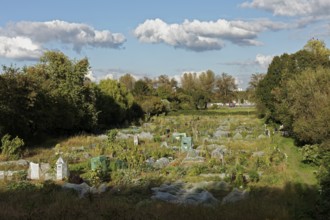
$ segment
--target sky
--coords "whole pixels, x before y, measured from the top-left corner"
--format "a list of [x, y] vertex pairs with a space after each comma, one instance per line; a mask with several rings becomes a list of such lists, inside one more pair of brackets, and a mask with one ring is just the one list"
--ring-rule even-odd
[[293, 53], [303, 48], [309, 39], [314, 38], [323, 40], [329, 48], [330, 34], [330, 0], [182, 0], [123, 0], [119, 1], [109, 0], [58, 0], [54, 1], [44, 0], [2, 0], [0, 11], [0, 65], [15, 65], [19, 67], [26, 65], [35, 65], [44, 51], [53, 50], [63, 51], [70, 59], [79, 59], [87, 57], [90, 63], [91, 69], [89, 76], [97, 81], [106, 78], [118, 79], [122, 75], [129, 73], [138, 78], [146, 77], [153, 78], [164, 74], [177, 79], [185, 72], [200, 72], [211, 70], [218, 75], [225, 73], [234, 76], [239, 88], [246, 89], [252, 73], [267, 73], [267, 68], [273, 57], [285, 53]]

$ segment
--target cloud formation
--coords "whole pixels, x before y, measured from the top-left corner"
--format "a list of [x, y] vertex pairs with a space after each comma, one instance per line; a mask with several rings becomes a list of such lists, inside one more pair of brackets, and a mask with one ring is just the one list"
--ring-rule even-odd
[[237, 66], [247, 69], [245, 68], [252, 67], [258, 67], [262, 69], [263, 70], [267, 70], [267, 69], [269, 65], [272, 61], [274, 57], [273, 55], [269, 55], [257, 54], [254, 60], [240, 61], [228, 62], [218, 63], [221, 64], [231, 66]]
[[257, 54], [255, 59], [255, 63], [257, 64], [264, 69], [267, 69], [270, 64], [272, 61], [274, 57], [275, 56], [269, 55]]
[[251, 0], [253, 1], [248, 1], [241, 4], [241, 7], [249, 8], [253, 8], [265, 10], [270, 12], [274, 15], [281, 16], [321, 16], [329, 14], [330, 6], [330, 0]]
[[187, 20], [180, 24], [168, 24], [160, 19], [159, 18], [152, 20], [147, 20], [141, 24], [134, 30], [134, 34], [141, 42], [148, 43], [164, 43], [177, 48], [181, 48], [194, 51], [221, 50], [224, 46], [226, 40], [234, 44], [242, 46], [258, 46], [263, 44], [257, 40], [258, 34], [261, 32], [270, 30], [274, 31], [291, 28], [294, 26], [292, 25], [280, 22], [274, 22], [267, 19], [260, 19], [249, 21], [243, 21], [239, 20], [233, 21], [229, 21], [224, 19], [220, 19], [216, 21], [203, 21], [195, 20], [191, 21]]
[[12, 38], [4, 36], [0, 36], [0, 56], [19, 60], [32, 60], [37, 59], [41, 56], [43, 49], [41, 46], [31, 41], [31, 39], [24, 37], [12, 37]]
[[40, 56], [41, 52], [44, 51], [47, 43], [58, 43], [70, 46], [74, 50], [79, 53], [83, 47], [120, 48], [126, 40], [123, 34], [117, 33], [112, 33], [107, 30], [96, 30], [92, 27], [86, 24], [80, 23], [70, 23], [65, 21], [53, 20], [54, 21], [40, 22], [23, 21], [9, 24], [3, 28], [0, 28], [0, 35], [1, 39], [0, 48], [0, 56], [17, 59], [33, 59]]

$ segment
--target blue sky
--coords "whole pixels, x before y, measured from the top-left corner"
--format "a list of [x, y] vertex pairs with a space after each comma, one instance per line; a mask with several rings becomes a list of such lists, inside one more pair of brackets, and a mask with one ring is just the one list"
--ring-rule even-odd
[[88, 57], [93, 77], [98, 80], [107, 77], [117, 78], [126, 73], [130, 73], [138, 77], [147, 76], [151, 78], [164, 74], [178, 78], [185, 72], [198, 72], [210, 69], [217, 74], [225, 72], [235, 77], [240, 88], [246, 88], [247, 84], [252, 73], [267, 71], [267, 67], [273, 56], [285, 53], [292, 53], [302, 48], [307, 41], [313, 37], [324, 40], [329, 47], [330, 26], [329, 22], [330, 0], [236, 0], [232, 1], [218, 0], [163, 1], [149, 0], [130, 0], [114, 1], [96, 0], [90, 1], [84, 0], [58, 1], [36, 0], [27, 1], [21, 0], [3, 0], [1, 5], [0, 22], [0, 64], [5, 65], [14, 64], [18, 66], [34, 64], [45, 50], [60, 50], [73, 59]]

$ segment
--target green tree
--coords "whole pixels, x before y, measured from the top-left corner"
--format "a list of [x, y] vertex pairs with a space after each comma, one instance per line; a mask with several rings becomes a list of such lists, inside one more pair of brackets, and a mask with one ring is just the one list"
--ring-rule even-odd
[[134, 100], [133, 95], [127, 91], [126, 87], [120, 83], [114, 80], [110, 79], [101, 80], [98, 86], [99, 90], [97, 105], [100, 112], [99, 115], [99, 121], [100, 123], [108, 126], [117, 124], [121, 123], [125, 120], [129, 110], [133, 106]]
[[141, 106], [143, 110], [147, 115], [149, 117], [152, 115], [160, 114], [161, 113], [166, 112], [166, 106], [159, 97], [151, 96], [150, 97], [142, 102]]
[[3, 66], [3, 72], [0, 76], [0, 135], [9, 134], [22, 137], [27, 139], [33, 137], [44, 124], [40, 119], [43, 119], [45, 114], [44, 112], [47, 102], [38, 82], [33, 78], [26, 74], [21, 70], [17, 68]]
[[215, 75], [213, 71], [209, 70], [207, 70], [207, 71], [200, 74], [198, 78], [199, 80], [200, 88], [203, 92], [207, 94], [211, 94], [213, 92], [215, 85]]
[[135, 84], [133, 92], [134, 96], [146, 96], [151, 94], [152, 92], [149, 86], [148, 87], [148, 83], [143, 80], [138, 80]]
[[[321, 66], [326, 67], [330, 67], [329, 56], [323, 52], [318, 53], [315, 51], [326, 51], [327, 48], [311, 50], [312, 46], [305, 46], [306, 49], [301, 50], [291, 55], [285, 54], [275, 57], [269, 67], [266, 75], [260, 82], [257, 87], [255, 95], [256, 95], [257, 108], [262, 116], [266, 116], [266, 119], [269, 120], [282, 123], [290, 129], [292, 124], [292, 119], [287, 113], [290, 107], [287, 101], [288, 99], [287, 85], [286, 84], [291, 78], [309, 68], [315, 69]], [[318, 46], [325, 45], [317, 43]]]
[[182, 77], [181, 78], [181, 88], [188, 93], [191, 91], [196, 90], [198, 87], [199, 82], [198, 81], [197, 73], [184, 73]]
[[126, 74], [124, 75], [119, 78], [119, 82], [123, 84], [129, 92], [132, 92], [133, 91], [136, 80], [135, 79], [131, 74]]
[[229, 103], [232, 102], [235, 97], [235, 92], [237, 88], [234, 77], [225, 73], [222, 73], [222, 75], [217, 77], [215, 84], [216, 90], [217, 95], [220, 100], [225, 103]]
[[315, 70], [308, 69], [288, 81], [287, 86], [289, 97], [287, 101], [290, 106], [287, 113], [293, 118], [293, 122], [292, 126], [297, 138], [301, 141], [309, 143], [319, 143], [330, 139], [329, 127], [330, 117], [330, 69], [321, 67], [320, 67]]

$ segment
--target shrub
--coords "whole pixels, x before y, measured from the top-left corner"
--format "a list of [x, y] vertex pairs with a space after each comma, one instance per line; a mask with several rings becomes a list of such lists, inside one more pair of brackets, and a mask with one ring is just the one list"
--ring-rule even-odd
[[97, 169], [91, 171], [90, 174], [89, 178], [90, 182], [91, 185], [95, 186], [99, 186], [102, 182], [109, 181], [110, 174], [109, 176], [108, 172], [104, 172], [102, 169], [102, 167], [97, 167]]
[[12, 137], [8, 134], [7, 134], [3, 136], [1, 140], [2, 146], [1, 145], [2, 154], [6, 156], [9, 159], [17, 159], [21, 156], [22, 150], [23, 145], [24, 147], [24, 142], [23, 140], [16, 136], [14, 139], [10, 140], [11, 138]]
[[259, 180], [259, 175], [257, 171], [256, 170], [252, 170], [248, 172], [249, 178], [251, 182], [258, 182]]
[[321, 159], [321, 157], [319, 153], [319, 149], [318, 145], [305, 145], [302, 149], [303, 158], [303, 162], [305, 163], [317, 165], [317, 166], [320, 165]]
[[115, 141], [117, 133], [118, 133], [118, 130], [116, 129], [112, 129], [110, 130], [109, 130], [107, 134], [108, 138], [108, 141], [111, 143]]
[[19, 182], [12, 182], [7, 185], [7, 189], [10, 191], [33, 191], [37, 190], [37, 186], [27, 181], [21, 181]]

